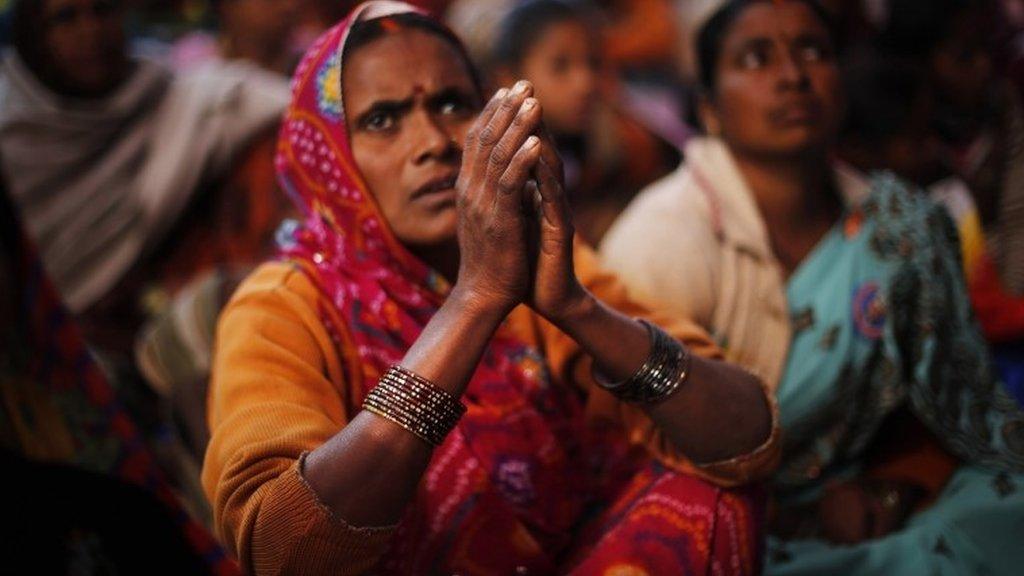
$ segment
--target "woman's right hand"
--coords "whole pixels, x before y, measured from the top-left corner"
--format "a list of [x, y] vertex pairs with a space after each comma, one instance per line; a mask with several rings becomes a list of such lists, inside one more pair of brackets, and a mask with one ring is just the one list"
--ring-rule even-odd
[[454, 290], [465, 291], [476, 304], [506, 313], [526, 299], [530, 291], [531, 263], [527, 245], [525, 216], [522, 206], [522, 192], [540, 156], [541, 148], [538, 137], [532, 135], [537, 129], [541, 121], [540, 107], [532, 96], [532, 85], [521, 80], [510, 90], [500, 89], [487, 105], [467, 135], [463, 152], [462, 165], [456, 187], [458, 195], [458, 239], [460, 251], [460, 266]]

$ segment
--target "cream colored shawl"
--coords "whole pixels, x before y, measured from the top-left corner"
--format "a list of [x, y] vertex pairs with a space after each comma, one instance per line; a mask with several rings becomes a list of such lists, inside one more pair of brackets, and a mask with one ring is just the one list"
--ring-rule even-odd
[[[642, 191], [618, 219], [601, 243], [602, 263], [626, 285], [631, 298], [653, 309], [698, 322], [718, 341], [728, 360], [756, 372], [774, 391], [781, 378], [792, 334], [782, 270], [772, 251], [766, 227], [754, 197], [726, 145], [716, 138], [693, 138], [685, 148], [686, 162], [671, 174]], [[837, 166], [836, 183], [848, 203], [858, 203], [868, 194], [867, 183], [850, 169]]]
[[225, 174], [236, 155], [261, 131], [273, 127], [290, 98], [286, 80], [246, 64], [214, 63], [178, 77], [154, 61], [138, 60], [129, 79], [114, 94], [99, 100], [76, 100], [59, 97], [41, 84], [12, 50], [0, 62], [0, 166], [14, 200], [50, 274], [70, 309], [81, 312], [107, 293], [144, 254], [160, 242], [202, 186]]

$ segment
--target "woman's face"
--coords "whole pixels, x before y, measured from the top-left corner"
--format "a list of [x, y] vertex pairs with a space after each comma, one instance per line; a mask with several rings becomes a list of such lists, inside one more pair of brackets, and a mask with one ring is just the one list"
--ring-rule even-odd
[[117, 87], [127, 74], [128, 62], [121, 4], [119, 0], [44, 0], [42, 11], [43, 52], [46, 81], [60, 90], [78, 96], [101, 96]]
[[535, 97], [543, 104], [545, 124], [556, 134], [571, 135], [581, 135], [588, 126], [598, 94], [598, 57], [595, 51], [597, 44], [582, 23], [575, 21], [565, 21], [550, 24], [525, 55], [520, 67], [519, 75], [533, 84]]
[[360, 48], [347, 57], [343, 71], [343, 93], [347, 124], [356, 165], [398, 240], [415, 251], [417, 247], [430, 248], [453, 241], [456, 230], [456, 201], [455, 184], [460, 167], [465, 136], [480, 109], [480, 97], [463, 57], [450, 43], [431, 33], [413, 29], [404, 29], [387, 35]]
[[811, 8], [801, 2], [762, 2], [751, 5], [740, 14], [726, 33], [716, 65], [717, 83], [702, 107], [702, 118], [709, 132], [720, 135], [735, 152], [770, 157], [784, 157], [822, 149], [830, 143], [837, 131], [843, 112], [841, 83], [828, 30]]

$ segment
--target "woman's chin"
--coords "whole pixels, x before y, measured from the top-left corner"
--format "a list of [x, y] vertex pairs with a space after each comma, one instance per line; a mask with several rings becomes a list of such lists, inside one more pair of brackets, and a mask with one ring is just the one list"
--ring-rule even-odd
[[397, 239], [408, 247], [423, 247], [434, 248], [448, 246], [457, 246], [457, 232], [458, 216], [454, 203], [449, 207], [439, 207], [437, 212], [412, 216], [408, 221], [414, 226], [393, 226]]
[[782, 158], [793, 157], [803, 157], [809, 155], [816, 156], [829, 149], [831, 141], [818, 130], [792, 130], [787, 134], [780, 134], [778, 138], [773, 141], [771, 145], [762, 151], [763, 155]]

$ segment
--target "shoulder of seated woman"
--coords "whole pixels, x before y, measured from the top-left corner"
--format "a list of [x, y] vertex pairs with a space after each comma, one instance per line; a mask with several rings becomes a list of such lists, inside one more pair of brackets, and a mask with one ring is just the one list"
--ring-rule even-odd
[[293, 294], [300, 297], [317, 296], [315, 286], [298, 263], [284, 261], [270, 261], [262, 264], [252, 271], [239, 286], [231, 298], [228, 306], [233, 306], [247, 300], [258, 299], [274, 294]]
[[643, 189], [634, 200], [631, 207], [646, 213], [656, 213], [661, 214], [667, 211], [673, 214], [682, 213], [690, 213], [695, 210], [702, 214], [707, 210], [707, 199], [693, 183], [691, 172], [685, 165], [681, 165], [678, 169]]
[[710, 222], [710, 213], [707, 201], [690, 183], [687, 171], [682, 169], [645, 188], [633, 201], [614, 224], [608, 235], [614, 241], [604, 240], [608, 244], [624, 241], [618, 236], [633, 237], [646, 237], [654, 228], [678, 237], [695, 235], [702, 237], [712, 233]]

